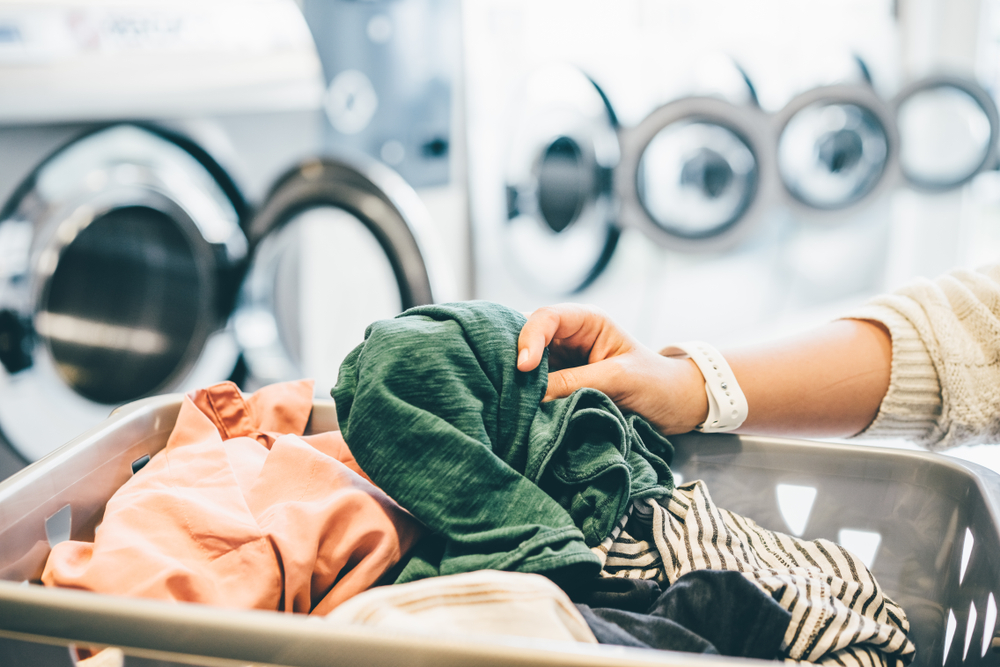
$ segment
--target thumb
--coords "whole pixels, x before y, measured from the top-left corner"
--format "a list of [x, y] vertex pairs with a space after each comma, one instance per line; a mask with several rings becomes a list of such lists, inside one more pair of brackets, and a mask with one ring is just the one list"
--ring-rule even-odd
[[548, 401], [568, 396], [579, 389], [587, 387], [599, 390], [606, 394], [614, 400], [616, 392], [615, 380], [619, 375], [620, 366], [612, 360], [603, 360], [592, 364], [569, 368], [549, 373], [547, 391], [542, 401]]

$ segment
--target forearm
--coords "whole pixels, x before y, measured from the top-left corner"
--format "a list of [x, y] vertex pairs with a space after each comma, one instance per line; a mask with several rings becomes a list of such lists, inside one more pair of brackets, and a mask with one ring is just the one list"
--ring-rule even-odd
[[860, 432], [873, 421], [889, 386], [892, 352], [889, 331], [879, 323], [859, 320], [838, 320], [801, 335], [765, 344], [722, 351], [748, 401], [748, 417], [738, 432], [749, 433], [822, 437], [848, 437]]
[[[838, 437], [852, 436], [871, 424], [889, 385], [892, 351], [889, 331], [880, 324], [861, 320], [840, 320], [794, 338], [758, 346], [722, 351], [748, 401], [748, 417], [739, 432]], [[665, 435], [687, 432], [704, 422], [708, 413], [705, 380], [695, 362], [682, 356], [663, 356], [635, 342], [599, 310], [575, 304], [561, 304], [536, 310], [522, 329], [519, 339], [518, 369], [526, 373], [537, 366], [547, 345], [550, 351], [550, 372], [545, 401], [568, 396], [581, 387], [592, 387], [605, 393], [623, 410], [639, 413]]]

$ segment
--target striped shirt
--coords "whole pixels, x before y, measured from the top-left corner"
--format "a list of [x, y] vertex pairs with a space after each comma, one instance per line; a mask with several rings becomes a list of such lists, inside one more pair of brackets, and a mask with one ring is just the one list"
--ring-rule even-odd
[[846, 667], [900, 667], [912, 661], [916, 646], [905, 636], [910, 628], [904, 611], [884, 594], [868, 568], [855, 556], [832, 541], [821, 539], [809, 541], [764, 529], [751, 520], [715, 506], [703, 481], [698, 480], [677, 488], [669, 499], [635, 501], [610, 534], [594, 551], [604, 561], [602, 576], [654, 579], [669, 585], [686, 573], [698, 569], [737, 570], [779, 602], [792, 616], [782, 646], [783, 659]]

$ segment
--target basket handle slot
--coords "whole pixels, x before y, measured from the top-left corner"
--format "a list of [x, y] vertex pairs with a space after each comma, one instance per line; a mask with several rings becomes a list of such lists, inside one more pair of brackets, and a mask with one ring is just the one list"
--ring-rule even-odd
[[977, 610], [974, 601], [970, 603], [969, 613], [966, 622], [965, 640], [963, 649], [962, 660], [964, 662], [966, 661], [978, 618]]
[[973, 548], [975, 544], [975, 539], [971, 530], [967, 527], [965, 531], [965, 538], [963, 543], [959, 574], [959, 586], [963, 582], [972, 553]]
[[72, 526], [72, 513], [70, 504], [66, 504], [52, 515], [45, 519], [45, 532], [50, 547], [53, 547], [60, 543], [70, 539]]
[[815, 486], [783, 484], [776, 484], [775, 491], [779, 510], [789, 531], [796, 537], [800, 537], [804, 534], [818, 492]]
[[150, 457], [147, 453], [131, 463], [131, 467], [133, 475], [143, 468], [150, 460]]
[[881, 533], [869, 530], [843, 528], [838, 531], [838, 543], [862, 561], [867, 568], [872, 569], [882, 541]]
[[997, 610], [994, 594], [991, 591], [987, 599], [984, 619], [983, 640], [981, 657], [985, 657], [988, 650], [992, 649], [994, 653], [1000, 652], [1000, 637], [994, 636], [996, 630]]

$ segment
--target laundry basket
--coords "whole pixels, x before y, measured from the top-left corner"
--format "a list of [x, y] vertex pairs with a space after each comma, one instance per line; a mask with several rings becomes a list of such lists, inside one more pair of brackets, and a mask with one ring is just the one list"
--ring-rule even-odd
[[[128, 665], [190, 665], [263, 664], [318, 667], [412, 665], [447, 667], [463, 665], [524, 667], [717, 664], [738, 665], [746, 660], [661, 651], [511, 638], [473, 641], [446, 635], [395, 635], [369, 628], [338, 626], [305, 616], [258, 611], [240, 611], [46, 588], [37, 583], [51, 545], [65, 539], [91, 540], [108, 499], [146, 460], [164, 446], [181, 405], [182, 396], [168, 395], [137, 401], [116, 411], [108, 420], [0, 484], [0, 666], [72, 666], [70, 645], [118, 645], [126, 651]], [[980, 466], [929, 453], [759, 437], [690, 434], [671, 438], [678, 449], [673, 468], [683, 480], [704, 479], [719, 506], [753, 518], [764, 527], [809, 538], [822, 537], [843, 543], [868, 563], [884, 590], [908, 612], [920, 667], [1000, 664], [1000, 640], [995, 639], [1000, 581], [1000, 476]], [[308, 430], [315, 433], [337, 427], [333, 403], [316, 401]]]

